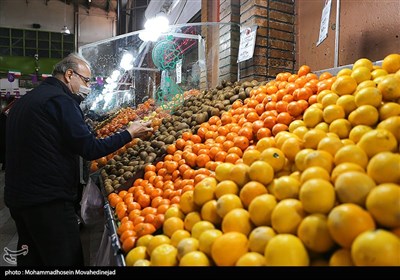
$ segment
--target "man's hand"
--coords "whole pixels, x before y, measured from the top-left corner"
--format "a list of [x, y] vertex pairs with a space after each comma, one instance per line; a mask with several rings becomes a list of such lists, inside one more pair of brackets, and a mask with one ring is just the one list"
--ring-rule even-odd
[[153, 128], [149, 125], [151, 125], [151, 121], [147, 122], [137, 121], [133, 122], [132, 122], [128, 125], [127, 130], [130, 134], [132, 138], [132, 139], [137, 138], [141, 138], [148, 135], [150, 133], [148, 132], [153, 132]]

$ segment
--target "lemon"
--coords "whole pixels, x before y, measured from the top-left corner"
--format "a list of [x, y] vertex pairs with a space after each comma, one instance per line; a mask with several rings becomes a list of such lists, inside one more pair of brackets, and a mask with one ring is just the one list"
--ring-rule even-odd
[[367, 168], [367, 173], [375, 182], [379, 184], [384, 183], [393, 183], [400, 184], [400, 155], [395, 153], [389, 152], [381, 152], [372, 157], [369, 162]]
[[[312, 108], [310, 107], [306, 109], [303, 115], [303, 120], [307, 128], [312, 128], [314, 127], [323, 120], [323, 112], [321, 109], [317, 108]], [[295, 130], [300, 129], [298, 128], [294, 130], [297, 131]]]
[[383, 76], [381, 81], [378, 84], [378, 88], [382, 94], [383, 100], [386, 101], [394, 101], [400, 98], [400, 78], [399, 78], [394, 75], [386, 75], [388, 76]]
[[378, 122], [379, 117], [379, 113], [376, 107], [375, 107], [371, 105], [361, 105], [355, 110], [349, 114], [348, 119], [353, 126], [360, 125], [360, 124], [364, 125], [373, 126]]
[[230, 211], [233, 209], [239, 208], [243, 208], [243, 205], [238, 195], [230, 194], [226, 194], [221, 196], [221, 197], [217, 199], [217, 214], [222, 218]]
[[382, 99], [382, 95], [379, 89], [375, 87], [366, 87], [362, 89], [361, 89], [355, 93], [355, 103], [357, 107], [358, 107], [362, 105], [371, 105], [375, 107], [379, 107], [381, 105]]
[[270, 226], [271, 224], [271, 218], [272, 212], [275, 207], [277, 203], [275, 196], [270, 194], [264, 194], [254, 198], [251, 202], [248, 208], [249, 214], [250, 214], [250, 218], [254, 225], [259, 226], [263, 225]]
[[368, 195], [372, 189], [376, 186], [375, 182], [364, 172], [352, 171], [348, 171], [340, 174], [337, 178], [334, 184], [335, 191], [338, 199], [341, 203], [351, 203], [359, 205], [365, 208], [365, 203]]
[[140, 259], [147, 259], [148, 257], [148, 255], [146, 251], [148, 249], [144, 246], [138, 246], [136, 247], [129, 251], [130, 252], [126, 255], [125, 260], [127, 266], [133, 266], [136, 261]]
[[198, 250], [199, 246], [199, 242], [198, 239], [192, 237], [188, 237], [181, 240], [180, 240], [176, 247], [178, 251], [177, 256], [178, 259], [180, 260], [186, 254], [190, 252]]
[[353, 95], [345, 95], [341, 96], [337, 99], [336, 104], [337, 105], [343, 108], [344, 112], [345, 112], [345, 116], [348, 116], [351, 112], [357, 108], [357, 106], [355, 102], [355, 96]]
[[373, 129], [369, 126], [363, 125], [355, 125], [351, 130], [349, 134], [349, 139], [353, 141], [354, 143], [358, 143], [362, 136], [363, 135], [367, 132]]
[[381, 121], [393, 116], [400, 116], [400, 104], [393, 102], [386, 102], [380, 107], [379, 108], [379, 117], [380, 121]]
[[271, 224], [273, 229], [278, 233], [287, 233], [296, 234], [298, 226], [302, 220], [306, 215], [305, 211], [303, 209], [302, 203], [297, 199], [288, 198], [290, 199], [285, 199], [279, 202], [273, 210], [271, 216]]
[[[241, 233], [237, 232], [228, 232], [215, 239], [211, 249], [211, 255], [213, 260], [217, 266], [234, 266], [239, 258], [248, 252], [248, 241], [247, 236]], [[227, 252], [227, 248], [229, 248], [229, 253]]]
[[215, 194], [216, 198], [218, 198], [225, 194], [229, 194], [227, 193], [234, 194], [238, 194], [239, 192], [239, 188], [237, 184], [234, 181], [230, 180], [225, 180], [218, 183], [215, 190]]
[[380, 122], [377, 126], [378, 129], [384, 129], [391, 132], [396, 139], [399, 144], [400, 140], [400, 116], [391, 116]]
[[354, 79], [357, 83], [358, 84], [364, 81], [369, 80], [370, 80], [371, 76], [371, 72], [369, 68], [365, 66], [358, 66], [360, 67], [353, 68], [353, 70], [350, 76]]
[[271, 238], [275, 236], [277, 234], [276, 233], [271, 227], [267, 226], [261, 226], [254, 228], [251, 232], [249, 236], [249, 250], [252, 252], [256, 252], [262, 254], [264, 254], [266, 246]]
[[314, 129], [311, 129], [304, 134], [303, 138], [304, 144], [304, 148], [315, 149], [317, 149], [317, 147], [319, 143], [322, 139], [326, 137], [326, 132], [323, 131], [319, 129]]
[[253, 228], [253, 226], [250, 219], [250, 215], [248, 211], [246, 210], [241, 208], [237, 208], [232, 210], [225, 215], [222, 221], [221, 225], [221, 229], [223, 233], [232, 232], [240, 232], [246, 235], [247, 237]]
[[378, 128], [367, 132], [362, 135], [357, 145], [365, 151], [368, 157], [370, 158], [378, 153], [387, 151], [396, 152], [398, 144], [396, 139], [393, 134], [389, 131], [385, 129]]
[[271, 238], [265, 249], [266, 266], [308, 266], [310, 261], [306, 249], [303, 244], [299, 238], [291, 234], [279, 234]]
[[189, 267], [196, 266], [210, 266], [210, 262], [208, 258], [203, 252], [197, 251], [191, 251], [186, 254], [180, 259], [179, 266], [191, 266]]
[[338, 176], [343, 173], [345, 172], [352, 171], [356, 171], [366, 173], [366, 172], [363, 167], [362, 167], [358, 164], [350, 162], [344, 162], [334, 166], [336, 167], [332, 170], [331, 177], [331, 182], [335, 183]]
[[202, 220], [201, 215], [199, 212], [195, 211], [188, 213], [187, 214], [184, 219], [184, 229], [188, 231], [192, 231], [193, 225]]
[[334, 162], [336, 166], [340, 164], [345, 162], [349, 162], [357, 164], [363, 168], [365, 169], [367, 167], [368, 161], [368, 157], [366, 153], [363, 149], [358, 146], [353, 144], [354, 145], [346, 145], [339, 149], [335, 155], [334, 158]]
[[195, 186], [193, 193], [193, 202], [199, 206], [201, 206], [208, 201], [209, 201], [215, 198], [215, 197], [214, 193], [217, 185], [217, 180], [213, 177], [206, 177], [206, 178], [202, 180], [198, 183]]
[[200, 234], [200, 235], [198, 239], [199, 241], [199, 250], [206, 254], [207, 256], [211, 256], [211, 250], [213, 243], [217, 238], [223, 234], [221, 230], [217, 229], [209, 229], [204, 231]]
[[288, 198], [298, 198], [298, 196], [300, 188], [300, 181], [293, 177], [294, 176], [289, 176], [285, 175], [287, 176], [282, 176], [274, 180], [274, 193], [275, 197], [279, 200], [282, 200]]
[[178, 230], [176, 230], [172, 235], [170, 239], [172, 241], [169, 243], [175, 247], [177, 247], [178, 244], [182, 239], [190, 237], [191, 235], [189, 231], [182, 229]]
[[336, 93], [341, 96], [342, 95], [348, 94], [352, 94], [356, 89], [357, 85], [357, 81], [352, 77], [351, 76], [343, 75], [344, 76], [339, 76], [332, 85], [331, 89]]
[[317, 150], [322, 150], [327, 152], [334, 156], [339, 149], [344, 146], [344, 145], [339, 138], [335, 137], [323, 137], [325, 138], [321, 139], [319, 143], [318, 142]]
[[202, 233], [206, 230], [213, 229], [215, 229], [215, 227], [211, 222], [205, 221], [200, 221], [193, 225], [191, 232], [192, 237], [198, 239], [201, 234]]
[[235, 265], [238, 266], [265, 266], [265, 259], [264, 255], [256, 252], [248, 252], [241, 256], [237, 261]]
[[[254, 162], [250, 165], [249, 172], [249, 176], [252, 181], [255, 181], [260, 183], [266, 185], [270, 183], [274, 177], [274, 170], [272, 166], [267, 162], [262, 160], [258, 160]], [[242, 191], [244, 187], [243, 185], [242, 189]]]
[[300, 189], [299, 198], [302, 204], [304, 210], [310, 213], [318, 213], [325, 214], [329, 212], [333, 208], [335, 204], [335, 190], [333, 186], [329, 181], [322, 179], [317, 178], [315, 179], [311, 179], [304, 182]]
[[308, 180], [317, 178], [325, 180], [330, 181], [330, 173], [325, 169], [319, 166], [312, 166], [314, 167], [309, 167], [304, 170], [301, 174], [300, 181], [302, 184]]
[[169, 244], [162, 244], [154, 248], [154, 249], [151, 254], [150, 259], [151, 266], [175, 266], [178, 264], [177, 257], [177, 253], [178, 253], [177, 249], [173, 246]]
[[343, 139], [348, 137], [351, 129], [352, 128], [352, 124], [346, 119], [335, 119], [329, 126], [329, 132], [335, 133], [335, 134], [339, 136], [340, 139]]
[[352, 69], [353, 70], [359, 67], [366, 67], [370, 72], [373, 68], [373, 64], [372, 61], [367, 58], [360, 58], [353, 64]]

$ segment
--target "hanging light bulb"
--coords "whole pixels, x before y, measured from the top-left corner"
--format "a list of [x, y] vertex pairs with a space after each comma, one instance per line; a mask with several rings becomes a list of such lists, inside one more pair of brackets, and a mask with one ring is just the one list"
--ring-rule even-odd
[[68, 28], [66, 24], [66, 0], [64, 2], [64, 25], [62, 29], [61, 28], [61, 33], [64, 35], [68, 35], [70, 34], [70, 30]]

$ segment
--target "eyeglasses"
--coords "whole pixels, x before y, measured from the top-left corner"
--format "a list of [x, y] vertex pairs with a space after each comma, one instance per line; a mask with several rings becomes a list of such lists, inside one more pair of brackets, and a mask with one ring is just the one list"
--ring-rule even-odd
[[79, 76], [85, 83], [88, 83], [92, 80], [91, 79], [80, 74], [74, 70], [73, 69], [73, 73]]

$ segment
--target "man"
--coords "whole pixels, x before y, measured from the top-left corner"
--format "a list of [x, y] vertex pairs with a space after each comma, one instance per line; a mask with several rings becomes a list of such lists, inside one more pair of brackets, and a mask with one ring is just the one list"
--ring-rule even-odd
[[9, 112], [7, 123], [6, 148], [5, 201], [16, 224], [18, 233], [18, 249], [29, 247], [26, 255], [19, 255], [17, 261], [18, 265], [45, 265], [80, 266], [84, 264], [78, 224], [74, 209], [79, 183], [79, 155], [87, 160], [93, 160], [112, 153], [136, 137], [142, 137], [150, 131], [149, 123], [134, 122], [124, 131], [104, 139], [97, 139], [85, 123], [83, 114], [79, 106], [89, 86], [91, 72], [89, 63], [78, 54], [70, 54], [55, 66], [52, 75], [35, 88], [18, 100]]

